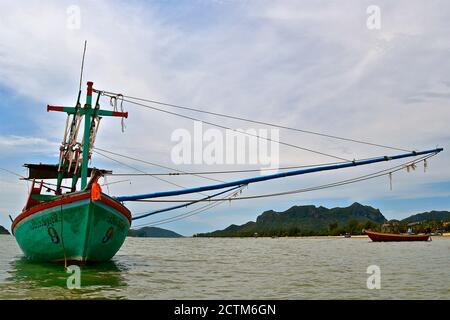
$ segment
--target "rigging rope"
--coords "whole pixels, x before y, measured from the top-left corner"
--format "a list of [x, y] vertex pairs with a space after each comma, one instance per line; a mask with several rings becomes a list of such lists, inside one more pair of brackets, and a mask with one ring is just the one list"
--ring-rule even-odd
[[227, 201], [225, 200], [222, 201], [208, 204], [196, 209], [191, 210], [184, 214], [177, 215], [171, 218], [168, 218], [155, 221], [135, 226], [132, 226], [137, 228], [145, 226], [153, 226], [170, 223], [173, 222], [187, 218], [194, 215], [198, 214], [215, 207]]
[[[190, 173], [182, 171], [181, 170], [169, 167], [144, 160], [143, 160], [114, 152], [103, 149], [96, 147], [94, 147], [94, 149], [99, 150], [106, 153], [118, 156], [132, 160], [143, 163], [158, 167], [169, 170], [177, 171], [178, 174], [190, 174]], [[204, 177], [198, 174], [192, 174], [192, 175], [205, 179], [217, 182], [224, 182], [224, 181], [207, 177]], [[149, 175], [146, 173], [141, 173], [139, 174], [133, 174], [136, 175]], [[163, 174], [156, 174], [159, 175], [165, 175]], [[177, 174], [173, 174], [171, 175], [175, 175]], [[112, 175], [114, 174], [109, 174]], [[170, 175], [172, 174], [167, 174]]]
[[443, 151], [443, 148], [436, 148], [436, 149], [413, 152], [412, 153], [400, 154], [389, 156], [383, 156], [364, 161], [362, 160], [356, 160], [338, 165], [326, 166], [302, 169], [295, 170], [284, 172], [241, 179], [231, 181], [223, 183], [196, 187], [180, 190], [173, 190], [141, 194], [117, 196], [114, 198], [120, 202], [163, 197], [176, 196], [192, 193], [196, 193], [226, 188], [238, 185], [254, 183], [300, 175], [315, 173], [319, 172], [336, 170], [358, 166], [360, 166], [412, 157], [416, 158], [423, 155], [439, 153]]
[[[185, 115], [158, 108], [147, 105], [130, 100], [124, 98], [124, 101], [133, 104], [137, 105], [157, 111], [187, 119], [200, 122], [223, 129], [232, 131], [238, 133], [243, 134], [271, 142], [273, 142], [290, 147], [329, 157], [345, 161], [352, 161], [347, 159], [327, 153], [322, 152], [308, 148], [280, 141], [276, 141], [272, 139], [260, 136], [259, 135], [246, 132], [235, 129], [219, 124]], [[101, 91], [104, 95], [109, 96], [105, 91]]]
[[[187, 172], [179, 171], [181, 172], [158, 173], [107, 173], [104, 175], [115, 176], [167, 176], [190, 175], [202, 175], [219, 174], [242, 173], [256, 172], [267, 171], [277, 171], [286, 170], [315, 167], [325, 166], [330, 165], [336, 165], [346, 163], [344, 160], [340, 162], [332, 162], [315, 164], [303, 165], [291, 166], [275, 168], [244, 169], [240, 170], [209, 171], [191, 172]], [[146, 161], [111, 152], [105, 150], [99, 149], [99, 150], [134, 160], [140, 162], [147, 163]], [[359, 160], [363, 161], [370, 160], [375, 158], [364, 158]]]
[[191, 202], [185, 204], [179, 205], [172, 207], [161, 209], [147, 213], [132, 217], [132, 220], [136, 220], [140, 219], [156, 214], [174, 210], [181, 208], [187, 207], [191, 205], [195, 204], [201, 201], [207, 201], [207, 200], [212, 198], [229, 192], [238, 189], [240, 189], [244, 186], [237, 186], [232, 188], [231, 188], [206, 197], [198, 200], [195, 200]]
[[[145, 172], [135, 167], [129, 165], [123, 162], [106, 155], [102, 153], [97, 150], [94, 150], [92, 151], [106, 158], [122, 165], [128, 167], [141, 173], [145, 173]], [[182, 189], [186, 189], [187, 188], [183, 186], [172, 182], [162, 178], [154, 176], [153, 178], [167, 183], [178, 187]], [[200, 192], [198, 193], [200, 194], [207, 195], [207, 194]]]
[[[407, 168], [407, 165], [412, 162], [405, 162], [405, 163], [386, 169], [382, 170], [369, 174], [364, 175], [349, 179], [338, 181], [333, 183], [316, 186], [307, 188], [299, 189], [276, 193], [263, 194], [259, 195], [234, 198], [230, 200], [245, 200], [261, 198], [272, 197], [301, 193], [320, 190], [358, 182], [367, 180], [391, 174]], [[174, 200], [163, 200], [142, 199], [134, 201], [141, 202], [167, 202], [171, 203], [180, 202], [188, 202], [193, 200], [182, 199]], [[436, 153], [429, 155], [425, 156], [413, 161], [414, 164], [423, 161], [432, 157], [438, 153]], [[222, 201], [226, 199], [211, 199], [207, 202]]]
[[[234, 116], [216, 112], [207, 111], [203, 109], [190, 107], [168, 103], [163, 102], [155, 100], [141, 98], [125, 95], [121, 95], [121, 96], [129, 99], [136, 100], [169, 107], [201, 113], [207, 114], [220, 117], [228, 118], [241, 121], [252, 123], [284, 129], [294, 131], [320, 136], [333, 139], [362, 144], [368, 145], [400, 151], [404, 151], [408, 152], [412, 150], [379, 144], [366, 141], [349, 138], [342, 137], [334, 135], [322, 133], [314, 131], [290, 127], [283, 125], [273, 123], [254, 120], [242, 117]], [[112, 92], [105, 91], [106, 94], [115, 95], [120, 95]]]
[[[129, 165], [125, 163], [108, 156], [102, 153], [95, 149], [93, 151], [98, 154], [108, 159], [127, 167], [142, 173], [144, 173], [143, 171], [135, 167]], [[167, 183], [180, 188], [185, 189], [185, 187], [167, 180], [159, 177], [153, 177], [156, 179]]]
[[11, 174], [19, 177], [23, 179], [25, 179], [25, 177], [24, 176], [10, 170], [4, 168], [0, 168], [0, 170], [4, 171]]
[[[233, 193], [226, 198], [221, 200], [220, 202], [210, 203], [199, 208], [194, 209], [185, 213], [177, 215], [172, 217], [159, 220], [139, 225], [133, 227], [136, 227], [134, 228], [142, 227], [148, 225], [153, 225], [151, 226], [158, 225], [168, 223], [180, 220], [200, 213], [217, 206], [231, 199], [241, 192], [241, 190], [238, 190]], [[229, 191], [231, 190], [226, 190]]]
[[[180, 220], [205, 211], [221, 204], [226, 201], [249, 199], [256, 198], [251, 196], [249, 197], [239, 197], [231, 196], [226, 198], [220, 199], [212, 199], [208, 201], [218, 201], [214, 203], [209, 203], [204, 206], [173, 217], [168, 218], [155, 221], [135, 226], [133, 227], [137, 228], [145, 226], [154, 226], [169, 223]], [[346, 184], [374, 178], [386, 175], [387, 174], [391, 176], [393, 175], [391, 174], [400, 170], [405, 169], [405, 165], [411, 162], [407, 162], [389, 169], [384, 170], [363, 176], [359, 177], [360, 178], [349, 179], [346, 181], [355, 180], [351, 182], [346, 183]], [[413, 162], [414, 164], [424, 160], [424, 167], [428, 158], [434, 157], [437, 153], [428, 155], [414, 161]], [[275, 194], [269, 195], [270, 196], [288, 194], [303, 192], [307, 191], [299, 191], [308, 189], [300, 189], [294, 191]], [[391, 171], [387, 173], [375, 175], [378, 173], [388, 171], [393, 169], [396, 168], [398, 169]], [[259, 197], [267, 197], [268, 195], [256, 196]], [[362, 177], [368, 177], [364, 179], [359, 179]], [[334, 185], [335, 186], [339, 185], [336, 182]], [[155, 200], [146, 200], [152, 202]]]

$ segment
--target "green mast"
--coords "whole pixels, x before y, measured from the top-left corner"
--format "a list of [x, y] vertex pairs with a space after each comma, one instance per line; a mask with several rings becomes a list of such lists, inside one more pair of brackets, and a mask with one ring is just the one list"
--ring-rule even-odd
[[[119, 112], [99, 109], [97, 105], [93, 110], [92, 105], [93, 82], [89, 81], [87, 84], [87, 89], [86, 102], [83, 108], [77, 109], [73, 107], [57, 106], [47, 106], [47, 111], [52, 111], [65, 112], [76, 116], [77, 113], [84, 116], [84, 130], [82, 154], [81, 175], [81, 190], [85, 189], [87, 185], [88, 169], [88, 165], [90, 153], [91, 133], [92, 121], [94, 121], [96, 117], [111, 116], [128, 118], [128, 112]], [[73, 178], [75, 183], [78, 177], [78, 174], [74, 174]], [[61, 168], [64, 170], [67, 166], [62, 164]], [[102, 92], [98, 92], [99, 96]]]
[[84, 128], [83, 145], [82, 162], [81, 183], [81, 190], [85, 189], [87, 182], [88, 169], [90, 141], [90, 134], [92, 111], [92, 90], [93, 82], [89, 81], [87, 84], [87, 90], [86, 103], [83, 110], [84, 112]]

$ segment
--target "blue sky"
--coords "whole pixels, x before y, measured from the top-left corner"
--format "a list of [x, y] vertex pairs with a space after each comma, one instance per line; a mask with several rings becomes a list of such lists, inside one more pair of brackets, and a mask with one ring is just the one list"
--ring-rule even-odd
[[[2, 1], [0, 15], [0, 167], [24, 174], [23, 162], [55, 162], [65, 120], [62, 114], [46, 112], [46, 104], [74, 104], [76, 97], [83, 40], [88, 40], [85, 80], [93, 80], [97, 88], [252, 118], [337, 135], [414, 149], [434, 148], [437, 144], [447, 150], [430, 161], [428, 171], [402, 172], [394, 176], [394, 187], [391, 192], [386, 177], [337, 188], [285, 197], [224, 204], [199, 215], [162, 226], [186, 235], [223, 228], [232, 223], [242, 224], [268, 209], [283, 211], [293, 205], [312, 204], [330, 207], [348, 205], [356, 201], [379, 208], [389, 218], [401, 218], [424, 210], [450, 210], [450, 134], [448, 125], [450, 118], [450, 40], [448, 36], [450, 5], [443, 0], [425, 4], [420, 1], [345, 1], [325, 4], [321, 1], [196, 1], [98, 1], [94, 3], [86, 1]], [[125, 105], [130, 115], [125, 133], [121, 133], [118, 119], [104, 119], [96, 146], [174, 167], [170, 157], [172, 131], [182, 128], [192, 131], [192, 122]], [[281, 130], [280, 140], [352, 158], [363, 158], [393, 152]], [[356, 176], [384, 168], [385, 164], [374, 167], [294, 178], [250, 187], [244, 194], [248, 195], [302, 188]], [[23, 208], [28, 184], [0, 170], [0, 224], [9, 227], [8, 213], [14, 216]], [[133, 178], [131, 182], [111, 185], [110, 194], [119, 195], [173, 189], [170, 185], [147, 178]], [[329, 159], [280, 146], [281, 165], [290, 165], [329, 161]], [[367, 29], [367, 6], [377, 4], [381, 11], [380, 30]], [[184, 170], [238, 169], [244, 166], [184, 165], [176, 168]], [[67, 25], [71, 17], [67, 10], [73, 4], [80, 9], [80, 27], [74, 29]], [[93, 165], [112, 169], [117, 172], [130, 170], [98, 157], [93, 159]], [[128, 206], [135, 212], [151, 211], [162, 204], [132, 204]], [[175, 181], [188, 187], [206, 183], [196, 178], [182, 178]], [[247, 124], [220, 119], [220, 123], [235, 128], [250, 128]], [[145, 171], [163, 171], [137, 163], [129, 163]], [[145, 221], [159, 220], [167, 216], [155, 217]], [[106, 109], [110, 103], [105, 99], [102, 104]]]

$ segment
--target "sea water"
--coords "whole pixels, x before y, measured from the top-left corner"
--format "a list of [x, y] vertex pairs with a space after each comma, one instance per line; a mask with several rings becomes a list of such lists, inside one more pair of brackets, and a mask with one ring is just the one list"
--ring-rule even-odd
[[[2, 235], [0, 239], [0, 299], [450, 299], [450, 238], [434, 237], [432, 242], [375, 243], [366, 238], [181, 238], [174, 239], [156, 238], [127, 238], [122, 248], [110, 262], [80, 267], [80, 288], [68, 289], [70, 275], [61, 264], [36, 263], [26, 260], [12, 236]], [[379, 289], [373, 287], [374, 275]]]

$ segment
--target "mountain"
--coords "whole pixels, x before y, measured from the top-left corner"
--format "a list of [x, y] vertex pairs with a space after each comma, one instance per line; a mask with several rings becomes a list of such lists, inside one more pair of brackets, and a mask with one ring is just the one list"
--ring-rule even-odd
[[130, 228], [128, 236], [133, 237], [148, 237], [167, 238], [178, 238], [183, 237], [183, 236], [179, 234], [172, 231], [160, 228], [154, 227], [145, 227], [135, 230]]
[[448, 211], [430, 211], [432, 212], [427, 212], [416, 214], [402, 220], [402, 222], [412, 223], [413, 222], [431, 221], [435, 221], [450, 220], [450, 212]]
[[365, 206], [355, 202], [351, 206], [343, 208], [338, 207], [329, 209], [321, 206], [317, 207], [312, 205], [302, 206], [294, 206], [283, 212], [278, 212], [271, 210], [263, 213], [257, 217], [256, 222], [252, 221], [246, 223], [240, 226], [233, 224], [223, 230], [219, 230], [209, 233], [199, 234], [195, 236], [206, 236], [210, 237], [219, 236], [251, 236], [256, 233], [263, 236], [280, 235], [311, 235], [328, 234], [334, 230], [333, 234], [339, 234], [343, 232], [360, 232], [362, 228], [368, 228], [382, 224], [387, 221], [380, 211], [369, 206]]
[[9, 231], [2, 226], [0, 226], [0, 234], [5, 234], [9, 235], [10, 234]]

